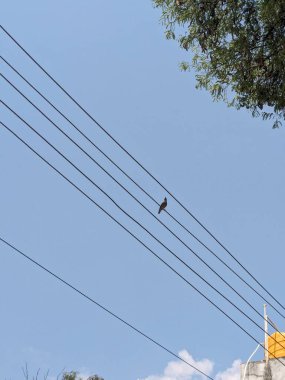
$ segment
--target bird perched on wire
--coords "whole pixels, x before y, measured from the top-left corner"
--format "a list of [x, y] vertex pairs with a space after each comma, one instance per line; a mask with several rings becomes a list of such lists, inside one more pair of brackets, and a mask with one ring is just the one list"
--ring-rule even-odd
[[160, 214], [160, 212], [166, 208], [167, 204], [167, 198], [165, 197], [159, 208], [158, 214]]

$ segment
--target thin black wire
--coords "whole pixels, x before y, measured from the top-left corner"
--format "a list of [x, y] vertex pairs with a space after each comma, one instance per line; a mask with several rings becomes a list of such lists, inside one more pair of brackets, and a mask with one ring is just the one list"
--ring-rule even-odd
[[[19, 136], [0, 120], [0, 124], [26, 146], [42, 160], [49, 166], [53, 169], [63, 178], [83, 195], [109, 217], [117, 224], [121, 227], [152, 254], [161, 262], [169, 268], [173, 272], [177, 275], [218, 310], [230, 320], [237, 326], [247, 335], [253, 340], [257, 343], [261, 345], [266, 351], [270, 353], [268, 349], [263, 345], [247, 331], [237, 322], [225, 312], [222, 308], [217, 305], [208, 297], [194, 285], [184, 277], [150, 248], [142, 241], [115, 218], [101, 206], [96, 202], [86, 193], [81, 189], [73, 182], [64, 175], [61, 171], [56, 168], [49, 162], [44, 158]], [[271, 353], [284, 367], [285, 364], [281, 361], [275, 356]]]
[[216, 242], [229, 254], [232, 258], [253, 280], [277, 303], [285, 310], [285, 308], [250, 272], [246, 268], [220, 241], [209, 230], [203, 223], [199, 221], [197, 217], [186, 207], [152, 174], [126, 149], [97, 121], [92, 117], [90, 113], [77, 102], [74, 97], [73, 97], [44, 69], [19, 43], [1, 24], [0, 27], [5, 33], [41, 70], [65, 93], [96, 125], [118, 146], [138, 165], [158, 184], [185, 210]]
[[[133, 221], [145, 231], [162, 246], [173, 256], [178, 260], [193, 273], [209, 286], [213, 290], [229, 303], [244, 316], [249, 320], [264, 333], [270, 336], [270, 334], [268, 333], [261, 327], [249, 316], [233, 302], [222, 293], [209, 282], [176, 254], [139, 222], [128, 213], [120, 206], [116, 203], [117, 202], [102, 189], [89, 177], [75, 165], [63, 154], [38, 132], [28, 123], [20, 116], [13, 110], [1, 99], [1, 103], [15, 115], [35, 133], [43, 140], [63, 158], [73, 167], [81, 174], [111, 201], [116, 207]], [[280, 343], [276, 341], [276, 342], [285, 349]]]
[[214, 379], [203, 372], [176, 354], [172, 351], [161, 344], [122, 318], [103, 305], [96, 301], [85, 293], [74, 286], [55, 273], [48, 269], [44, 266], [24, 253], [20, 250], [8, 242], [0, 236], [0, 241], [1, 241], [35, 265], [43, 270], [56, 279], [76, 292], [80, 295], [100, 308], [107, 313], [121, 322], [125, 325], [145, 338], [153, 343], [160, 348], [167, 352], [171, 355], [180, 360], [200, 373], [209, 379], [214, 380]]
[[[70, 141], [77, 147], [101, 169], [125, 191], [138, 203], [152, 216], [162, 225], [190, 251], [198, 259], [209, 269], [222, 281], [236, 294], [252, 309], [265, 321], [265, 317], [232, 286], [216, 271], [203, 259], [193, 250], [181, 239], [166, 225], [130, 192], [106, 170], [91, 156], [69, 136], [55, 123], [29, 99], [16, 87], [3, 75], [0, 72], [0, 76], [8, 83], [26, 100], [39, 112], [58, 130]], [[276, 328], [269, 320], [268, 322], [272, 326], [270, 327]], [[53, 145], [49, 144], [51, 146], [55, 149]], [[56, 149], [57, 153], [60, 152]], [[278, 329], [277, 332], [281, 333]], [[106, 195], [105, 191], [103, 195]], [[14, 111], [9, 108], [12, 112]], [[20, 119], [24, 122], [22, 118]], [[36, 130], [32, 129], [34, 132]], [[66, 157], [62, 155], [64, 158]], [[87, 178], [90, 180], [88, 176]], [[92, 184], [94, 184], [92, 180]], [[142, 227], [140, 223], [140, 227]], [[42, 137], [41, 135], [38, 136]]]
[[[94, 186], [101, 192], [121, 211], [145, 231], [162, 246], [178, 260], [185, 266], [190, 270], [210, 287], [214, 290], [222, 297], [245, 316], [260, 329], [264, 332], [264, 330], [251, 318], [230, 300], [225, 296], [205, 279], [189, 265], [170, 249], [160, 240], [154, 235], [145, 227], [127, 212], [106, 192], [99, 186], [87, 175], [62, 153], [52, 144], [28, 123], [17, 113], [12, 109], [1, 99], [2, 104], [8, 109], [35, 133], [53, 149], [63, 158], [74, 168], [82, 175]], [[212, 270], [212, 269], [206, 262], [205, 264]], [[222, 277], [220, 276], [213, 270], [221, 279]], [[191, 248], [188, 248], [193, 252]]]
[[[67, 121], [89, 142], [102, 154], [116, 167], [130, 180], [152, 200], [155, 204], [159, 206], [159, 203], [147, 192], [122, 169], [89, 138], [52, 103], [38, 90], [17, 70], [4, 58], [0, 56], [1, 59], [19, 76], [36, 92], [54, 109]], [[173, 216], [166, 210], [165, 211], [168, 215], [185, 230], [197, 241], [205, 248], [218, 260], [225, 266], [253, 291], [264, 301], [274, 309], [279, 315], [285, 319], [285, 317], [276, 307], [255, 289], [215, 253], [189, 230]], [[41, 111], [22, 93], [5, 77], [1, 74], [0, 74], [6, 81], [32, 105], [45, 117], [55, 126], [67, 137], [74, 143], [75, 142], [71, 139], [57, 126]], [[131, 196], [144, 208], [146, 207], [139, 201], [124, 187], [99, 164], [87, 153], [84, 150], [84, 153], [108, 175]], [[264, 316], [255, 309], [255, 310], [264, 320]], [[152, 214], [160, 223], [162, 222]], [[166, 228], [166, 226], [162, 223]], [[150, 212], [149, 210], [146, 211]]]

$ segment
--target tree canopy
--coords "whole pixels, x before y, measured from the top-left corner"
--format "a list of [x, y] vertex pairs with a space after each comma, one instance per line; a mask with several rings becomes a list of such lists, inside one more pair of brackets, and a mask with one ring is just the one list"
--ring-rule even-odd
[[[79, 375], [78, 377], [78, 373], [74, 371], [70, 372], [67, 372], [63, 374], [62, 380], [82, 380], [82, 379]], [[88, 380], [104, 380], [104, 379], [96, 375], [91, 375], [93, 376], [88, 377]]]
[[166, 30], [166, 37], [177, 41], [183, 49], [192, 52], [189, 62], [181, 62], [181, 70], [187, 70], [194, 68], [196, 72], [197, 88], [204, 88], [208, 90], [215, 100], [223, 100], [230, 106], [249, 109], [253, 115], [274, 120], [273, 127], [280, 127], [285, 116], [285, 0], [153, 0], [155, 6], [162, 9], [162, 20]]

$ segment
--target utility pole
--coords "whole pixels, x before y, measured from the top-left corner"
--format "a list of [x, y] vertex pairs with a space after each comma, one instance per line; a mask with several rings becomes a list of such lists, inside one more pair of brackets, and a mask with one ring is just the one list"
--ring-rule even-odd
[[268, 380], [285, 380], [285, 333], [281, 333], [278, 331], [274, 333], [269, 337], [268, 335], [268, 324], [271, 321], [267, 314], [267, 306], [268, 305], [264, 304], [264, 343], [259, 344], [264, 347], [264, 360], [250, 361], [257, 350], [259, 345], [251, 355], [246, 363], [241, 365], [240, 374], [241, 372], [241, 379], [246, 380], [255, 380], [259, 379]]
[[264, 349], [265, 359], [266, 365], [267, 365], [269, 360], [268, 343], [268, 321], [267, 310], [267, 306], [268, 305], [264, 304], [264, 324], [265, 338], [264, 345], [265, 351]]

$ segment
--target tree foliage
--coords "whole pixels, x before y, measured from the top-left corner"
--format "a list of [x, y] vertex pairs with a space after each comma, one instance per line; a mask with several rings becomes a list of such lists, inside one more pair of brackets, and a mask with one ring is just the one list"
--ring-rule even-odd
[[181, 70], [187, 70], [193, 67], [196, 72], [197, 88], [204, 88], [208, 90], [215, 100], [224, 100], [228, 105], [238, 108], [246, 108], [252, 111], [253, 116], [262, 116], [264, 120], [270, 118], [274, 119], [273, 127], [278, 127], [285, 116], [285, 0], [153, 0], [155, 6], [162, 8], [162, 20], [166, 28], [166, 38], [177, 40], [183, 49], [192, 51], [191, 62], [181, 62]]
[[[66, 373], [64, 373], [62, 379], [63, 380], [82, 380], [82, 379], [79, 375], [78, 377], [78, 373], [74, 371]], [[87, 380], [104, 380], [104, 379], [96, 375], [89, 376]]]
[[77, 374], [77, 372], [73, 371], [68, 373], [66, 372], [64, 373], [62, 379], [63, 380], [74, 380], [78, 379]]
[[[82, 378], [77, 374], [79, 373], [75, 371], [67, 372], [63, 372], [63, 371], [55, 378], [58, 380], [82, 380]], [[24, 376], [25, 380], [38, 380], [40, 379], [41, 371], [39, 368], [34, 376], [30, 376], [28, 368], [28, 367], [27, 363], [22, 369]], [[105, 380], [97, 375], [93, 375], [87, 378], [87, 380]], [[49, 371], [47, 371], [47, 372], [43, 374], [43, 380], [48, 380]]]

